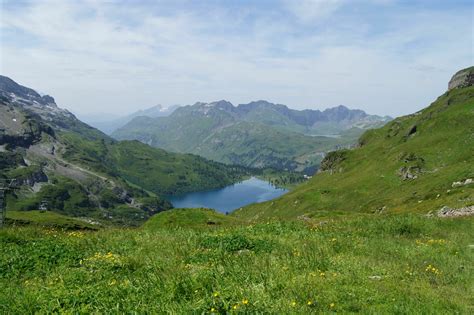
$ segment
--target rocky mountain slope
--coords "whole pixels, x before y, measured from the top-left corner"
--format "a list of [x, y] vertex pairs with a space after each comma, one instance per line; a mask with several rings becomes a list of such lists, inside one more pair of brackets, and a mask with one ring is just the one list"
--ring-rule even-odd
[[22, 86], [7, 77], [0, 76], [0, 179], [14, 181], [15, 194], [9, 194], [7, 202], [9, 210], [27, 210], [48, 209], [64, 214], [129, 224], [141, 221], [159, 211], [170, 208], [170, 204], [158, 196], [221, 187], [237, 181], [246, 172], [240, 168], [231, 167], [191, 155], [175, 154], [150, 147], [137, 141], [118, 142], [99, 131], [78, 120], [72, 113], [58, 107], [51, 96], [42, 96], [33, 90]]
[[188, 152], [221, 162], [261, 168], [270, 167], [289, 170], [306, 171], [313, 169], [321, 160], [325, 152], [332, 150], [339, 146], [352, 145], [364, 130], [383, 125], [391, 118], [371, 115], [359, 110], [351, 110], [341, 106], [323, 111], [315, 110], [293, 110], [284, 105], [274, 104], [264, 101], [260, 101], [234, 106], [225, 100], [211, 103], [197, 103], [191, 106], [181, 107], [168, 117], [151, 118], [147, 117], [138, 117], [112, 134], [117, 139], [134, 139], [158, 147], [177, 152]]
[[309, 218], [321, 216], [330, 216], [351, 212], [379, 213], [407, 211], [422, 212], [432, 215], [449, 216], [474, 214], [474, 88], [472, 78], [474, 67], [463, 70], [454, 76], [447, 91], [428, 107], [414, 114], [397, 118], [382, 128], [368, 131], [359, 139], [360, 147], [352, 150], [342, 150], [333, 152], [327, 155], [321, 165], [321, 172], [308, 182], [276, 200], [248, 207], [234, 214], [239, 217], [257, 220], [275, 218]]

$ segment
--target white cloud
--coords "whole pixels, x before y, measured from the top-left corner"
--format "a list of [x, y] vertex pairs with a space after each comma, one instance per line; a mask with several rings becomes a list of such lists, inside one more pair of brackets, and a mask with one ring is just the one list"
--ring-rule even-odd
[[[472, 61], [471, 34], [457, 32], [469, 25], [469, 15], [462, 12], [421, 11], [394, 15], [387, 14], [386, 29], [380, 30], [372, 22], [350, 17], [333, 27], [314, 30], [303, 27], [276, 9], [259, 11], [247, 8], [237, 11], [224, 8], [214, 8], [205, 12], [192, 10], [152, 10], [147, 7], [124, 7], [100, 1], [80, 3], [71, 1], [39, 1], [29, 7], [2, 13], [1, 30], [11, 34], [2, 44], [1, 72], [22, 84], [52, 94], [61, 105], [80, 113], [95, 112], [129, 112], [159, 103], [166, 105], [225, 99], [238, 103], [259, 99], [265, 99], [299, 108], [321, 108], [342, 104], [364, 109], [372, 113], [397, 115], [413, 112], [426, 105], [435, 97], [443, 92], [452, 73]], [[308, 2], [307, 17], [299, 16], [300, 21], [328, 19], [337, 11], [343, 10], [345, 4], [340, 1]]]

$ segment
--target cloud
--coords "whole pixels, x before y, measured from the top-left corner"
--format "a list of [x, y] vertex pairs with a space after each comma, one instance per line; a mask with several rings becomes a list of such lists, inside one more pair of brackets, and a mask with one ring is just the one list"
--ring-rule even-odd
[[343, 5], [344, 1], [342, 0], [301, 0], [297, 1], [293, 0], [284, 0], [283, 2], [287, 9], [300, 21], [304, 23], [315, 22], [320, 22], [333, 13]]
[[472, 64], [472, 35], [458, 29], [468, 29], [473, 20], [464, 8], [437, 9], [415, 9], [390, 3], [367, 3], [363, 5], [340, 1], [312, 1], [301, 3], [306, 12], [289, 14], [292, 2], [285, 2], [281, 6], [260, 4], [266, 1], [231, 7], [205, 2], [120, 2], [88, 1], [37, 1], [17, 6], [8, 6], [2, 11], [1, 28], [1, 72], [23, 84], [54, 95], [60, 105], [79, 113], [98, 112], [124, 113], [158, 104], [170, 105], [227, 99], [237, 104], [257, 99], [265, 99], [299, 108], [321, 108], [343, 104], [364, 109], [372, 113], [396, 115], [414, 112], [443, 92], [451, 74], [459, 68]]

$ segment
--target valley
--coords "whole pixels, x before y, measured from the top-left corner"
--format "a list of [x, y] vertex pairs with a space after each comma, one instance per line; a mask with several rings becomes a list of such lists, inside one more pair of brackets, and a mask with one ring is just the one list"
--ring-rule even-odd
[[[262, 146], [274, 139], [283, 140], [282, 146], [302, 154], [293, 141], [316, 141], [329, 150], [334, 143], [345, 138], [303, 135], [246, 122], [226, 126], [215, 133], [233, 131], [225, 136], [235, 149], [241, 134], [258, 129], [263, 137], [258, 147], [263, 159], [253, 157], [254, 147], [242, 144], [240, 151], [256, 168], [221, 163], [190, 154], [168, 152], [135, 140], [116, 140], [78, 120], [73, 114], [58, 107], [51, 96], [44, 96], [5, 77], [0, 77], [0, 177], [13, 183], [13, 191], [8, 191], [6, 226], [0, 230], [0, 287], [5, 288], [0, 295], [0, 313], [127, 313], [131, 312], [228, 314], [233, 313], [449, 313], [470, 314], [474, 306], [472, 299], [474, 219], [474, 66], [457, 72], [449, 84], [449, 89], [426, 108], [413, 114], [396, 118], [380, 127], [365, 131], [354, 146], [339, 142], [339, 149], [322, 155], [318, 171], [313, 177], [283, 170], [295, 170], [284, 156]], [[264, 160], [271, 157], [277, 169], [265, 168]], [[199, 134], [193, 131], [188, 143], [197, 142]], [[204, 121], [198, 119], [195, 126], [200, 127]], [[275, 188], [289, 186], [290, 190]]]
[[41, 0], [0, 0], [0, 315], [46, 314], [295, 315], [325, 314], [474, 315], [474, 1], [380, 0], [167, 1]]

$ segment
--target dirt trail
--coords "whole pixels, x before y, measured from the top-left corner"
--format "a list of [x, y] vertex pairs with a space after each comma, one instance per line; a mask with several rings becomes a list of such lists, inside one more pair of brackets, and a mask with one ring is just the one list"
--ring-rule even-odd
[[97, 173], [93, 171], [89, 170], [65, 160], [59, 156], [51, 153], [50, 147], [48, 147], [44, 144], [37, 144], [29, 147], [28, 151], [34, 154], [55, 162], [56, 162], [56, 170], [66, 176], [78, 180], [82, 181], [88, 179], [87, 175], [98, 178], [105, 182], [110, 183], [115, 188], [115, 183], [108, 178]]

